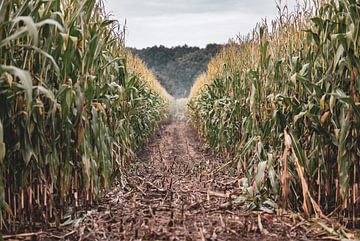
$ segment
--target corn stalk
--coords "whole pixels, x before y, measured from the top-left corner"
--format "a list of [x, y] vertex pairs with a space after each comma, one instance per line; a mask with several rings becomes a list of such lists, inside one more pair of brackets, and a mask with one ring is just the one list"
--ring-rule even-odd
[[31, 0], [11, 0], [0, 2], [0, 177], [1, 228], [6, 232], [12, 232], [22, 227], [31, 225], [38, 221], [60, 224], [71, 209], [70, 215], [76, 215], [76, 210], [82, 206], [93, 203], [101, 192], [110, 188], [114, 178], [126, 170], [126, 164], [133, 156], [136, 149], [145, 142], [163, 117], [168, 95], [153, 76], [136, 57], [131, 56], [124, 46], [123, 35], [117, 23], [107, 18], [102, 1], [88, 0], [81, 1], [69, 0], [49, 1]]
[[[264, 21], [256, 26], [252, 33], [228, 44], [210, 63], [208, 73], [200, 77], [193, 87], [189, 110], [193, 120], [199, 131], [218, 152], [225, 153], [236, 160], [239, 174], [247, 176], [248, 183], [258, 183], [252, 189], [251, 193], [268, 197], [277, 201], [285, 207], [297, 210], [303, 209], [307, 215], [329, 213], [337, 210], [344, 222], [355, 225], [359, 209], [359, 169], [360, 151], [359, 147], [360, 107], [359, 97], [360, 81], [358, 74], [360, 70], [360, 53], [359, 49], [360, 37], [360, 7], [356, 0], [322, 1], [306, 2], [293, 12], [289, 12], [286, 7], [279, 6], [279, 17], [270, 23]], [[265, 174], [258, 175], [259, 165]], [[285, 141], [290, 140], [291, 146]], [[264, 171], [264, 161], [267, 165]], [[260, 176], [263, 180], [256, 180]]]

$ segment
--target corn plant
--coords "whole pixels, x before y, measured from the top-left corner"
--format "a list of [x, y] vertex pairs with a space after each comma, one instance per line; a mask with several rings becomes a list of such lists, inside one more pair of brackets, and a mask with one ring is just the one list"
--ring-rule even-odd
[[140, 61], [126, 50], [123, 43], [123, 34], [117, 23], [107, 18], [102, 1], [88, 0], [81, 1], [71, 0], [42, 1], [38, 0], [9, 0], [0, 2], [0, 180], [1, 230], [11, 232], [23, 227], [28, 227], [38, 221], [60, 224], [69, 210], [74, 217], [78, 208], [92, 203], [100, 193], [110, 187], [114, 178], [126, 170], [126, 162], [132, 158], [136, 149], [148, 138], [164, 115], [166, 109], [168, 96], [166, 92]]
[[223, 49], [221, 53], [210, 62], [208, 73], [197, 81], [193, 88], [189, 108], [193, 121], [203, 136], [219, 151], [235, 159], [238, 172], [247, 178], [248, 193], [261, 199], [271, 198], [285, 207], [303, 211], [307, 216], [314, 215], [321, 216], [336, 211], [345, 223], [355, 225], [359, 209], [359, 169], [360, 151], [359, 147], [360, 107], [359, 95], [360, 85], [359, 73], [360, 69], [360, 6], [356, 0], [329, 0], [310, 3], [306, 2], [291, 13], [285, 8], [279, 7], [279, 17], [270, 23], [265, 21], [257, 25], [252, 33], [239, 39]]

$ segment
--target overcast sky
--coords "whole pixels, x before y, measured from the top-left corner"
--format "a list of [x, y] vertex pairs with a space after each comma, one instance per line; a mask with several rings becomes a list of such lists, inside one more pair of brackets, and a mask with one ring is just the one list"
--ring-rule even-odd
[[[277, 10], [275, 0], [105, 0], [107, 11], [109, 13], [122, 24], [127, 20], [127, 27], [126, 44], [131, 47], [142, 48], [157, 45], [163, 45], [169, 47], [187, 44], [187, 45], [204, 47], [207, 43], [226, 43], [228, 39], [234, 37], [239, 34], [247, 34], [262, 18], [273, 19], [277, 14]], [[296, 0], [287, 0], [289, 8], [293, 9], [295, 5]]]

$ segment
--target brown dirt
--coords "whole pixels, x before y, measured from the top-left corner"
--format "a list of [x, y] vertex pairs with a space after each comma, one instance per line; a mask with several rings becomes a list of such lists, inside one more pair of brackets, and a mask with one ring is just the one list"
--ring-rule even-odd
[[318, 233], [315, 237], [306, 222], [299, 222], [299, 216], [290, 214], [278, 215], [261, 212], [252, 212], [233, 205], [231, 201], [241, 189], [239, 178], [231, 174], [227, 168], [223, 168], [225, 163], [221, 158], [216, 158], [199, 138], [192, 126], [185, 122], [174, 122], [162, 127], [138, 157], [126, 174], [128, 183], [126, 190], [119, 184], [103, 198], [99, 206], [88, 212], [88, 216], [78, 228], [73, 230], [69, 227], [60, 232], [53, 231], [43, 235], [42, 240], [66, 239], [73, 240], [313, 240], [322, 236]]

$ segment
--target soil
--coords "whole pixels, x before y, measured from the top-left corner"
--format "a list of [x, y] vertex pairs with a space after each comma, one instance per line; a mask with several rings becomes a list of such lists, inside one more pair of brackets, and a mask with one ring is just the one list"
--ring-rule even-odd
[[57, 239], [70, 240], [234, 240], [299, 240], [334, 239], [326, 236], [324, 232], [314, 232], [306, 222], [302, 222], [298, 215], [250, 211], [242, 207], [235, 205], [232, 201], [241, 189], [240, 178], [232, 173], [226, 162], [212, 154], [211, 150], [199, 137], [191, 124], [184, 121], [174, 122], [164, 125], [154, 136], [145, 149], [138, 154], [138, 159], [133, 162], [125, 175], [126, 179], [119, 183], [111, 192], [107, 193], [98, 205], [88, 212], [86, 217], [76, 229], [65, 227], [60, 231], [55, 230], [44, 233], [38, 236], [40, 240], [53, 240]]

